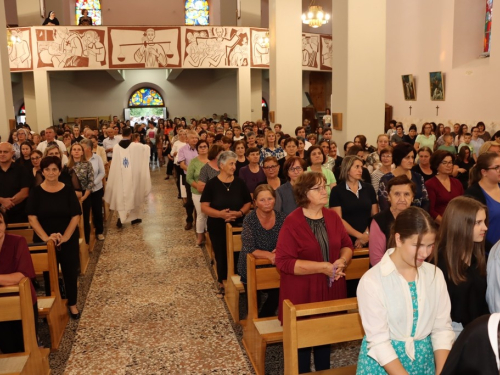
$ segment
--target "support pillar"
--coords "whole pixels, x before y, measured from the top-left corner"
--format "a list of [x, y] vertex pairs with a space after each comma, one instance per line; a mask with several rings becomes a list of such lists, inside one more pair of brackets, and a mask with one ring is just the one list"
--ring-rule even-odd
[[262, 118], [262, 69], [251, 69], [251, 110], [252, 114], [251, 120], [255, 121]]
[[301, 125], [302, 121], [302, 27], [301, 19], [302, 2], [285, 0], [269, 0], [270, 51], [270, 111], [275, 113], [274, 123], [280, 123], [285, 133], [293, 134], [295, 128]]
[[237, 100], [238, 116], [238, 120], [240, 124], [248, 120], [248, 121], [252, 119], [252, 112], [251, 91], [252, 85], [251, 78], [252, 76], [250, 67], [240, 67], [237, 71]]
[[22, 72], [23, 87], [24, 101], [26, 112], [26, 123], [29, 124], [32, 130], [39, 133], [42, 129], [38, 126], [37, 109], [37, 104], [35, 92], [35, 87], [34, 76], [33, 72]]
[[249, 0], [244, 0], [240, 2], [239, 17], [237, 20], [237, 26], [242, 27], [261, 27], [261, 1]]
[[[44, 19], [41, 14], [40, 7], [40, 0], [16, 0], [18, 23], [19, 26], [37, 26], [41, 25]], [[45, 11], [50, 11], [50, 8]], [[62, 18], [57, 18], [60, 20]]]
[[[0, 40], [0, 85], [1, 89], [0, 94], [0, 134], [2, 138], [2, 141], [7, 141], [10, 133], [9, 120], [15, 119], [15, 112], [13, 102], [12, 87], [8, 53], [7, 38], [3, 36]], [[0, 22], [5, 25], [6, 23], [6, 17], [4, 0], [0, 0]]]
[[33, 72], [35, 93], [36, 103], [37, 113], [36, 111], [37, 121], [37, 126], [40, 131], [48, 127], [53, 125], [52, 111], [51, 96], [50, 79], [49, 74], [46, 70], [35, 69]]
[[[374, 2], [370, 0], [356, 0], [342, 1], [332, 0], [333, 53], [332, 68], [332, 102], [331, 107], [332, 113], [342, 113], [343, 119], [343, 131], [334, 131], [333, 136], [339, 146], [348, 140], [352, 141], [357, 134], [364, 134], [370, 144], [375, 144], [377, 135], [384, 132], [385, 102], [385, 72], [386, 50], [386, 0], [382, 0]], [[369, 33], [363, 32], [369, 29]]]

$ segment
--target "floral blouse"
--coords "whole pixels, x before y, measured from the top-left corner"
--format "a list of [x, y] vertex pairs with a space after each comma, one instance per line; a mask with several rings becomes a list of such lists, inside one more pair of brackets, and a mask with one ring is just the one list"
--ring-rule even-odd
[[79, 180], [83, 191], [88, 190], [92, 191], [94, 187], [94, 173], [92, 165], [90, 162], [76, 162], [73, 167], [73, 171], [74, 170]]

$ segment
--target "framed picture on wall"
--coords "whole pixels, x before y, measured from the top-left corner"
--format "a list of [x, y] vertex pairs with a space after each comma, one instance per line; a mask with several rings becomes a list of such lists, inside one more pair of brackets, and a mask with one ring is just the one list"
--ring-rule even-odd
[[430, 92], [431, 100], [434, 101], [444, 101], [445, 99], [445, 94], [443, 74], [442, 72], [431, 72], [429, 73], [430, 77]]
[[406, 101], [415, 101], [416, 99], [416, 91], [414, 79], [412, 74], [407, 74], [409, 75], [402, 75], [402, 81], [403, 87], [404, 97]]

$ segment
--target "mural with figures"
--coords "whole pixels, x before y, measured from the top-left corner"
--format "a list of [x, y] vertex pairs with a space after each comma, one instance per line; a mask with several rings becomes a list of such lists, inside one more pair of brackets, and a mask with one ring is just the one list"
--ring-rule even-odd
[[310, 68], [319, 68], [319, 61], [320, 35], [314, 34], [302, 34], [302, 66]]
[[212, 27], [208, 28], [198, 28], [194, 29], [188, 28], [185, 29], [185, 47], [183, 57], [183, 65], [185, 68], [194, 67], [216, 68], [225, 67], [236, 67], [249, 66], [250, 54], [250, 49], [247, 29], [227, 27]]
[[323, 70], [331, 70], [332, 68], [332, 60], [333, 56], [332, 49], [332, 37], [327, 35], [321, 35], [320, 38], [321, 43], [320, 48], [321, 46], [321, 52], [320, 69]]
[[269, 48], [269, 44], [268, 29], [262, 29], [250, 28], [250, 36], [252, 45], [251, 54], [251, 67], [269, 67], [269, 56], [270, 52]]
[[17, 28], [15, 29], [7, 29], [7, 34], [8, 52], [10, 71], [16, 71], [28, 70], [32, 69], [32, 53], [31, 32], [31, 28]]
[[55, 68], [59, 69], [78, 68], [104, 68], [107, 64], [107, 56], [105, 44], [105, 29], [97, 28], [85, 28], [79, 27], [75, 28], [61, 27], [54, 28], [48, 27], [35, 29], [36, 36], [37, 60], [36, 66], [39, 68]]
[[[8, 52], [11, 72], [37, 69], [56, 70], [88, 69], [146, 69], [157, 68], [161, 69], [176, 68], [194, 69], [199, 68], [254, 68], [269, 69], [270, 63], [269, 30], [264, 28], [191, 26], [119, 27], [110, 26], [84, 27], [49, 26], [37, 27], [7, 28]], [[302, 33], [302, 70], [317, 70], [332, 71], [332, 37], [328, 35]]]
[[180, 67], [181, 63], [180, 57], [181, 53], [181, 40], [179, 27], [110, 27], [108, 36], [109, 40], [110, 58], [109, 68], [157, 68]]

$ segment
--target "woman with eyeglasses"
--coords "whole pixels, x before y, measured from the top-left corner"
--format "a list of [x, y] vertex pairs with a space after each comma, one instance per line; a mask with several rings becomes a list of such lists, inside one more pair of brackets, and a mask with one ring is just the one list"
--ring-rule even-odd
[[40, 169], [40, 162], [42, 158], [43, 154], [41, 151], [37, 150], [33, 150], [30, 156], [30, 160], [32, 164], [33, 168], [32, 169], [32, 176], [35, 177], [37, 173]]
[[438, 150], [433, 153], [430, 163], [433, 170], [436, 174], [434, 177], [425, 182], [425, 184], [429, 197], [430, 205], [429, 212], [431, 216], [439, 226], [441, 223], [442, 217], [449, 202], [454, 198], [463, 195], [464, 192], [463, 187], [459, 180], [452, 177], [454, 167], [454, 155], [448, 151]]
[[209, 150], [208, 142], [205, 140], [199, 140], [196, 146], [198, 156], [190, 161], [187, 171], [186, 180], [191, 188], [192, 198], [197, 214], [196, 220], [197, 246], [201, 246], [204, 241], [204, 235], [207, 221], [207, 217], [201, 210], [201, 202], [200, 204], [201, 195], [205, 186], [204, 182], [199, 180], [200, 172], [203, 167], [209, 162], [208, 156]]
[[469, 187], [464, 194], [474, 198], [487, 206], [488, 209], [489, 227], [486, 237], [486, 242], [485, 246], [487, 253], [500, 239], [500, 156], [494, 152], [487, 152], [479, 156], [475, 166], [471, 168], [470, 177], [470, 182]]
[[306, 168], [306, 162], [301, 158], [297, 156], [291, 156], [284, 164], [283, 168], [286, 174], [287, 182], [281, 185], [276, 191], [276, 200], [275, 209], [288, 215], [298, 207], [293, 192], [293, 188], [299, 176], [303, 173]]
[[330, 193], [332, 188], [336, 186], [336, 180], [332, 170], [326, 169], [323, 165], [326, 161], [327, 158], [324, 153], [321, 147], [317, 145], [309, 147], [308, 154], [308, 162], [309, 166], [307, 169], [308, 173], [310, 171], [322, 173], [325, 176], [327, 187], [328, 200], [330, 197]]
[[425, 146], [429, 147], [431, 150], [434, 149], [434, 145], [436, 141], [436, 137], [432, 132], [432, 125], [429, 123], [424, 123], [422, 127], [422, 132], [417, 137], [414, 146], [416, 153], [421, 147]]
[[[298, 207], [288, 216], [281, 229], [276, 248], [275, 264], [280, 273], [279, 320], [283, 322], [283, 302], [286, 298], [295, 304], [318, 302], [346, 298], [347, 294], [345, 276], [345, 270], [352, 257], [352, 244], [339, 216], [325, 207], [328, 202], [327, 182], [322, 172], [309, 172], [299, 176], [293, 188]], [[330, 369], [330, 359], [331, 345], [314, 346], [314, 361], [316, 371]], [[298, 350], [299, 373], [310, 372], [311, 354], [311, 347]]]
[[273, 156], [269, 156], [264, 159], [263, 165], [263, 169], [266, 179], [257, 185], [267, 184], [271, 186], [275, 190], [277, 189], [286, 182], [279, 177], [279, 169], [280, 167], [277, 159]]

